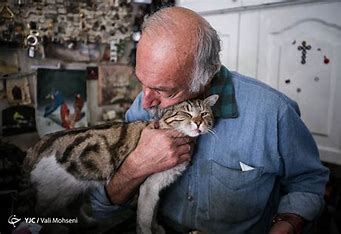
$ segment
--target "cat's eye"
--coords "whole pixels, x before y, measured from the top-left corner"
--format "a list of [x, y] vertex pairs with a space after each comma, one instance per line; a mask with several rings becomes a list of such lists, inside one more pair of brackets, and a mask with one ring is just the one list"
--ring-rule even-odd
[[200, 114], [202, 115], [201, 116], [202, 118], [207, 116], [208, 115], [210, 114], [208, 112], [204, 112]]
[[181, 111], [180, 113], [184, 115], [189, 118], [192, 118], [192, 115], [190, 113]]

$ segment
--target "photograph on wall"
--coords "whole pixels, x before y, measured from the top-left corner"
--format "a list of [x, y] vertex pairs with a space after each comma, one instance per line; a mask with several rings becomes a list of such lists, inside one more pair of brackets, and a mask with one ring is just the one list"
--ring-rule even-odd
[[36, 130], [35, 113], [35, 109], [30, 106], [26, 106], [22, 105], [24, 106], [13, 106], [3, 110], [2, 113], [2, 134], [3, 136], [7, 136], [21, 134], [31, 132], [35, 132]]
[[67, 70], [45, 69], [37, 69], [37, 112], [36, 116], [37, 122], [37, 129], [40, 136], [61, 130], [80, 127], [86, 127], [88, 122], [87, 121], [88, 110], [87, 105], [86, 84], [87, 74], [86, 70]]
[[120, 65], [114, 64], [116, 65], [100, 65], [98, 69], [98, 98], [100, 106], [107, 105], [111, 105], [124, 102], [127, 102], [128, 95], [130, 82], [132, 78], [132, 67], [127, 65]]
[[27, 77], [23, 77], [25, 78], [11, 79], [7, 79], [6, 82], [6, 91], [8, 103], [11, 105], [24, 105], [31, 104], [31, 99], [29, 89], [29, 85]]
[[18, 56], [16, 50], [14, 49], [0, 48], [0, 75], [1, 77], [5, 77], [11, 74], [13, 74], [18, 73], [19, 69], [18, 62]]

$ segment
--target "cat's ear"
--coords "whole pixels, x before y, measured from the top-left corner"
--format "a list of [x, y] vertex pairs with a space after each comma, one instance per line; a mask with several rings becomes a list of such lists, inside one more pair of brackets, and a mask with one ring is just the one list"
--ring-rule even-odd
[[214, 106], [217, 101], [219, 97], [219, 95], [215, 94], [213, 95], [212, 95], [208, 97], [204, 100], [204, 103], [212, 107], [213, 106]]

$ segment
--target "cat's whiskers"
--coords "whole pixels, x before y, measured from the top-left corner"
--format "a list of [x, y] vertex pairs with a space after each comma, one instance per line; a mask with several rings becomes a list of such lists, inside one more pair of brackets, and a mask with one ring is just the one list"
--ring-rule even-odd
[[207, 129], [207, 131], [211, 134], [217, 139], [219, 139], [216, 133], [213, 129]]

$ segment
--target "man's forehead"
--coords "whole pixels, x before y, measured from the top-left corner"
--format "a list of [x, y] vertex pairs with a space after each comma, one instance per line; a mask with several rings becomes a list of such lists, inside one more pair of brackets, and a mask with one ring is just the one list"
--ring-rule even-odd
[[187, 71], [178, 67], [177, 64], [171, 64], [166, 62], [160, 61], [160, 63], [155, 64], [151, 64], [150, 62], [143, 60], [138, 60], [137, 65], [135, 70], [135, 74], [140, 83], [146, 87], [152, 88], [160, 90], [172, 90], [177, 89], [187, 83], [188, 78], [185, 74]]
[[[175, 48], [174, 43], [170, 41], [170, 38], [165, 38], [161, 35], [156, 38], [151, 38], [147, 35], [144, 35], [140, 41], [137, 49], [136, 68], [136, 75], [140, 82], [146, 87], [162, 91], [172, 91], [182, 89], [190, 80], [190, 73], [192, 66], [192, 56], [188, 57], [188, 48]], [[160, 44], [152, 44], [156, 42], [160, 42]]]

